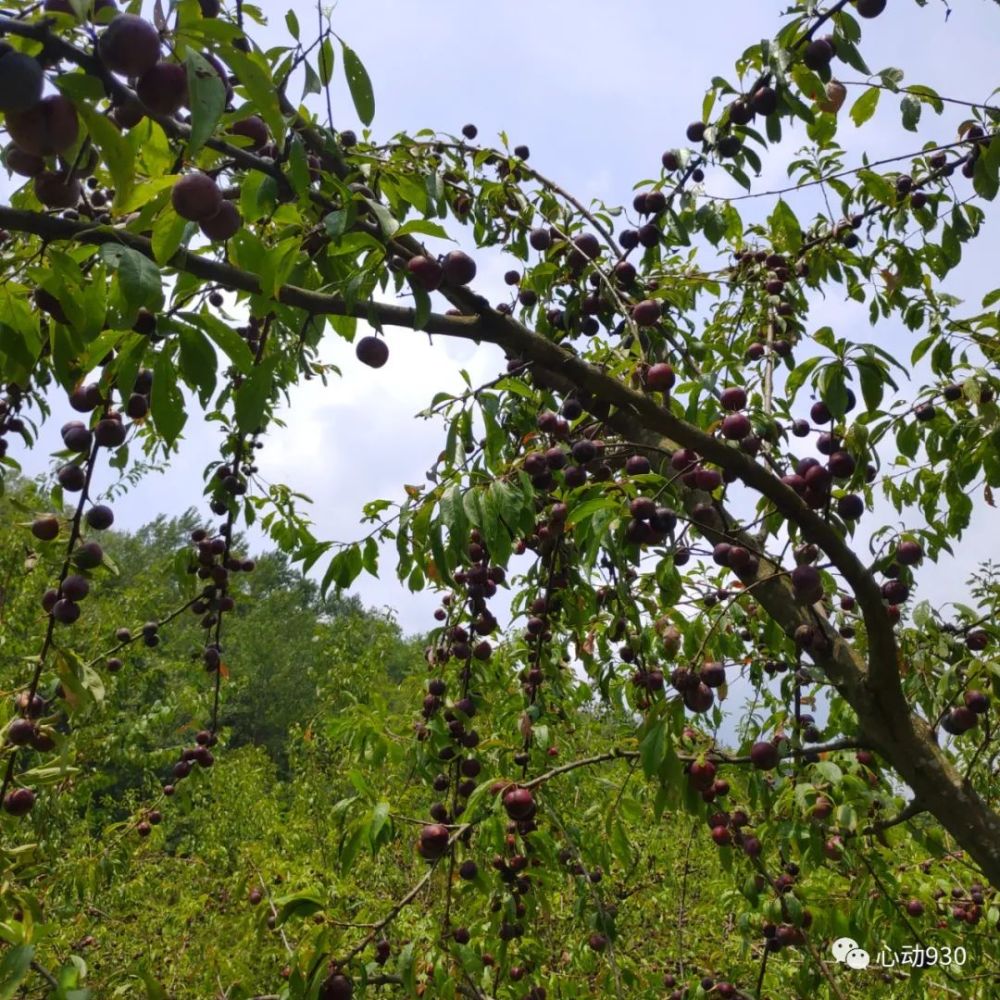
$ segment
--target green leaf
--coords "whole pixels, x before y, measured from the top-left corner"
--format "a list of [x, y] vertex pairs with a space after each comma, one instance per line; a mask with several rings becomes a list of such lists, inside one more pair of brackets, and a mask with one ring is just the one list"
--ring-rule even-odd
[[365, 202], [376, 217], [379, 223], [382, 233], [387, 237], [391, 237], [397, 234], [400, 229], [400, 225], [385, 205], [371, 199], [366, 198]]
[[336, 238], [341, 237], [346, 231], [352, 219], [353, 212], [348, 207], [330, 212], [323, 219], [324, 226], [327, 232], [331, 237]]
[[283, 142], [285, 131], [285, 124], [280, 108], [276, 87], [266, 62], [260, 54], [255, 52], [246, 54], [231, 46], [226, 50], [226, 59], [237, 76], [240, 86], [245, 89], [256, 109], [264, 119], [270, 130], [275, 141], [280, 147]]
[[374, 116], [375, 108], [374, 96], [371, 81], [362, 63], [354, 51], [341, 40], [345, 74], [355, 108], [361, 121], [367, 126], [371, 124]]
[[371, 821], [369, 825], [369, 837], [373, 852], [376, 847], [378, 837], [389, 818], [390, 804], [387, 800], [381, 800], [376, 805], [372, 811]]
[[198, 390], [200, 402], [205, 406], [215, 388], [216, 380], [217, 358], [212, 345], [201, 331], [190, 327], [181, 327], [179, 331], [180, 357], [181, 371], [188, 385]]
[[919, 445], [919, 438], [920, 430], [916, 421], [911, 421], [903, 424], [896, 436], [896, 442], [901, 454], [911, 459], [915, 458]]
[[292, 917], [305, 918], [325, 909], [326, 905], [325, 897], [319, 889], [309, 889], [291, 895], [278, 898], [274, 902], [277, 912], [275, 922], [277, 926], [283, 924]]
[[142, 980], [146, 990], [146, 1000], [168, 1000], [168, 994], [146, 966], [143, 965], [137, 968], [137, 973]]
[[866, 360], [858, 359], [857, 364], [863, 397], [867, 409], [871, 411], [877, 410], [883, 399], [886, 377], [884, 372], [878, 365]]
[[350, 545], [334, 556], [330, 563], [321, 585], [322, 592], [326, 594], [332, 583], [340, 590], [346, 590], [360, 574], [363, 568], [363, 558], [359, 545]]
[[35, 768], [22, 772], [19, 776], [19, 781], [28, 787], [35, 787], [54, 784], [65, 780], [77, 774], [81, 773], [82, 769], [74, 766], [53, 765], [53, 766]]
[[431, 302], [429, 293], [423, 287], [416, 283], [413, 283], [412, 288], [415, 305], [414, 312], [414, 320], [413, 329], [418, 332], [424, 328], [431, 314]]
[[644, 773], [649, 777], [656, 773], [664, 757], [666, 735], [665, 734], [666, 727], [660, 719], [653, 719], [647, 732], [639, 744], [639, 754]]
[[853, 105], [850, 111], [850, 115], [855, 125], [859, 127], [873, 116], [877, 108], [881, 92], [880, 88], [872, 87], [863, 93]]
[[821, 362], [822, 358], [818, 356], [813, 356], [798, 363], [789, 375], [786, 381], [786, 391], [790, 397], [794, 397], [797, 392], [802, 386], [815, 368]]
[[318, 78], [321, 88], [329, 85], [331, 81], [335, 64], [335, 54], [331, 43], [328, 37], [323, 39], [320, 49], [318, 62], [319, 68], [319, 76]]
[[782, 247], [789, 249], [796, 249], [801, 244], [802, 236], [801, 227], [797, 218], [793, 211], [783, 199], [778, 199], [769, 221], [772, 228], [780, 238]]
[[225, 109], [226, 99], [226, 88], [216, 68], [202, 55], [193, 48], [189, 48], [185, 57], [191, 113], [191, 130], [187, 146], [188, 157], [194, 157], [214, 131], [220, 120]]
[[610, 496], [601, 496], [586, 500], [571, 509], [567, 518], [567, 526], [573, 526], [581, 523], [600, 511], [616, 508], [617, 504]]
[[135, 177], [135, 154], [131, 144], [118, 128], [106, 117], [100, 114], [84, 101], [75, 104], [94, 143], [98, 148], [112, 178], [115, 191], [114, 205], [119, 208], [126, 204], [133, 190]]
[[835, 763], [831, 761], [819, 761], [813, 765], [813, 769], [824, 777], [830, 783], [834, 785], [838, 784], [843, 778], [843, 773], [840, 767]]
[[99, 255], [108, 265], [116, 270], [119, 284], [127, 309], [134, 315], [141, 306], [155, 312], [163, 305], [163, 297], [161, 273], [156, 263], [134, 249], [115, 244], [104, 244], [99, 251]]
[[414, 233], [418, 233], [444, 239], [450, 238], [444, 228], [439, 224], [423, 219], [415, 219], [405, 223], [396, 230], [395, 235], [398, 237]]
[[916, 98], [907, 94], [903, 96], [901, 101], [902, 123], [904, 128], [910, 131], [916, 131], [921, 114], [922, 108], [921, 102]]
[[207, 334], [235, 365], [239, 371], [245, 374], [249, 373], [253, 367], [253, 356], [246, 342], [229, 326], [206, 309], [201, 313], [180, 313], [180, 317], [202, 328]]
[[150, 401], [150, 412], [155, 428], [168, 446], [173, 445], [176, 441], [187, 420], [183, 397], [177, 385], [176, 372], [171, 350], [161, 350], [156, 356], [153, 366], [154, 377]]
[[196, 229], [196, 223], [189, 222], [178, 215], [169, 203], [157, 218], [153, 226], [152, 246], [154, 257], [158, 263], [165, 264], [171, 259], [185, 241], [186, 234], [193, 234]]
[[[987, 155], [980, 155], [975, 163], [973, 179], [973, 186], [977, 194], [987, 200], [993, 200], [1000, 189], [1000, 168], [995, 157]], [[1000, 149], [1000, 141], [993, 139], [990, 148]]]
[[877, 201], [883, 204], [894, 204], [896, 196], [894, 186], [882, 175], [870, 170], [864, 169], [858, 171], [858, 177], [867, 193]]
[[236, 391], [235, 415], [238, 428], [244, 433], [251, 433], [261, 424], [273, 391], [274, 372], [278, 359], [276, 355], [255, 366], [249, 376]]
[[0, 965], [0, 1000], [11, 1000], [28, 973], [34, 953], [34, 947], [30, 945], [19, 945], [6, 952]]
[[493, 481], [482, 495], [483, 525], [483, 533], [492, 559], [500, 565], [505, 564], [511, 555], [512, 543], [510, 528], [502, 515], [507, 499], [504, 494], [513, 493], [512, 489], [501, 481]]

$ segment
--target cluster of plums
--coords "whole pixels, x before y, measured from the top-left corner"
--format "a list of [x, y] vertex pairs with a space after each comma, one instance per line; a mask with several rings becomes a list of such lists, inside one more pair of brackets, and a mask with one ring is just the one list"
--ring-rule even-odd
[[[950, 905], [950, 914], [954, 920], [974, 925], [980, 921], [986, 900], [995, 895], [995, 890], [977, 882], [972, 884], [966, 889], [955, 885], [947, 896], [943, 889], [936, 889], [932, 895], [938, 907], [935, 911], [938, 915], [938, 927], [944, 928], [948, 925], [941, 908]], [[925, 915], [927, 908], [922, 900], [912, 897], [904, 904], [907, 915], [914, 919]], [[924, 868], [925, 873], [929, 870], [929, 866]], [[951, 901], [946, 904], [946, 899]]]
[[[78, 420], [69, 421], [60, 429], [64, 447], [77, 455], [77, 459], [64, 463], [57, 471], [57, 481], [66, 493], [84, 493], [87, 483], [87, 466], [94, 447], [114, 448], [124, 443], [127, 432], [121, 413], [106, 408], [92, 426]], [[89, 593], [88, 572], [98, 567], [103, 561], [103, 550], [97, 542], [85, 540], [78, 532], [74, 535], [75, 545], [70, 557], [71, 571], [64, 575], [58, 587], [46, 591], [42, 599], [42, 608], [61, 624], [73, 624], [80, 616], [79, 604]], [[113, 511], [105, 504], [93, 504], [84, 511], [83, 506], [89, 498], [84, 494], [80, 499], [80, 525], [98, 531], [109, 529], [115, 521]], [[78, 387], [69, 394], [70, 405], [80, 413], [90, 413], [105, 403], [99, 384], [92, 383]], [[63, 527], [61, 518], [53, 513], [35, 517], [30, 528], [38, 541], [51, 542], [58, 538]], [[151, 374], [140, 372], [136, 384], [148, 394]], [[140, 408], [131, 396], [127, 406], [130, 414], [139, 414]], [[132, 395], [147, 405], [147, 397], [137, 392]]]
[[164, 784], [163, 791], [168, 797], [174, 794], [175, 790], [174, 782], [184, 779], [190, 774], [195, 763], [206, 769], [211, 767], [215, 761], [211, 750], [217, 743], [217, 736], [209, 730], [201, 730], [196, 734], [195, 745], [183, 749], [177, 762], [173, 765], [172, 772], [173, 783]]
[[405, 269], [408, 275], [426, 291], [434, 291], [445, 285], [456, 287], [467, 285], [475, 278], [477, 271], [475, 261], [467, 254], [460, 250], [453, 250], [438, 259], [422, 255], [415, 255], [406, 262]]
[[[52, 726], [41, 721], [49, 709], [49, 703], [39, 695], [26, 690], [14, 697], [14, 708], [17, 713], [8, 725], [4, 735], [4, 742], [15, 749], [30, 748], [41, 753], [51, 752], [56, 746]], [[10, 789], [4, 796], [3, 808], [8, 814], [20, 817], [30, 812], [36, 802], [36, 793], [32, 788], [23, 786]]]
[[203, 172], [195, 171], [180, 178], [174, 185], [171, 192], [171, 201], [174, 209], [181, 218], [199, 223], [202, 234], [212, 241], [225, 241], [236, 235], [242, 227], [243, 222], [239, 211], [233, 202], [225, 198], [215, 179]]
[[43, 716], [49, 704], [37, 694], [32, 695], [28, 692], [23, 692], [14, 699], [15, 707], [19, 714], [8, 724], [5, 736], [8, 744], [18, 747], [28, 746], [39, 752], [48, 752], [54, 749], [55, 743], [50, 727], [38, 724], [37, 720]]
[[[206, 582], [200, 597], [191, 604], [192, 614], [199, 616], [202, 629], [211, 629], [217, 624], [220, 615], [233, 611], [236, 601], [227, 591], [231, 573], [252, 571], [256, 566], [253, 559], [242, 559], [229, 554], [228, 538], [230, 531], [228, 523], [223, 521], [215, 535], [210, 535], [208, 529], [198, 528], [191, 533], [191, 540], [195, 550], [194, 557], [187, 570]], [[218, 667], [218, 649], [205, 656], [206, 669], [213, 670]]]
[[[480, 736], [469, 724], [478, 711], [471, 688], [475, 664], [488, 662], [493, 652], [488, 636], [496, 631], [499, 623], [487, 605], [505, 579], [503, 567], [491, 565], [488, 550], [478, 529], [469, 532], [465, 566], [454, 573], [455, 585], [464, 592], [462, 601], [458, 603], [451, 594], [444, 595], [441, 607], [435, 611], [435, 619], [444, 623], [437, 646], [428, 647], [426, 654], [429, 670], [443, 668], [453, 659], [458, 665], [456, 697], [446, 700], [450, 683], [440, 674], [429, 679], [421, 711], [425, 721], [442, 711], [448, 734], [446, 745], [436, 748], [436, 759], [450, 767], [452, 776], [442, 771], [433, 780], [433, 789], [441, 794], [454, 786], [460, 800], [467, 799], [475, 790], [483, 766], [477, 756], [467, 753], [479, 746]], [[464, 811], [463, 801], [456, 802], [453, 814], [442, 800], [431, 805], [430, 814], [436, 822], [423, 827], [417, 845], [418, 853], [427, 860], [437, 860], [448, 849], [448, 824]], [[423, 722], [417, 725], [417, 736], [423, 742], [431, 733]], [[475, 862], [466, 862], [472, 866], [470, 877], [475, 877]], [[463, 613], [469, 614], [466, 624], [460, 624]]]
[[229, 511], [233, 498], [243, 496], [247, 493], [249, 478], [258, 471], [258, 466], [252, 462], [255, 451], [263, 447], [263, 442], [258, 439], [258, 434], [254, 434], [246, 443], [247, 455], [242, 455], [242, 447], [237, 443], [233, 443], [234, 458], [217, 466], [209, 484], [211, 496], [209, 505], [212, 512], [218, 515], [226, 515]]

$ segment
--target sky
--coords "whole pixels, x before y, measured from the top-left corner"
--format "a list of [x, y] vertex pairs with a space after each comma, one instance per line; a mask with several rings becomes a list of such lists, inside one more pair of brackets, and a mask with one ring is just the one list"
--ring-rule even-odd
[[[504, 129], [512, 142], [530, 145], [532, 165], [586, 202], [592, 197], [630, 207], [636, 181], [658, 177], [662, 150], [683, 144], [686, 124], [698, 118], [705, 89], [715, 74], [733, 79], [732, 63], [748, 45], [777, 33], [781, 5], [757, 0], [704, 0], [694, 7], [639, 0], [613, 5], [591, 1], [507, 3], [479, 0], [471, 16], [468, 1], [437, 0], [431, 7], [388, 0], [340, 0], [333, 12], [333, 28], [360, 55], [374, 83], [377, 108], [372, 130], [378, 140], [428, 127], [456, 134], [467, 121], [475, 123], [484, 144]], [[459, 368], [467, 369], [474, 384], [492, 378], [504, 365], [499, 350], [388, 328], [389, 362], [377, 372], [357, 363], [352, 346], [329, 334], [322, 358], [341, 367], [344, 378], [302, 384], [281, 416], [288, 426], [270, 432], [258, 462], [264, 480], [286, 483], [314, 499], [309, 513], [320, 538], [349, 541], [369, 531], [360, 521], [362, 504], [374, 498], [400, 499], [404, 483], [420, 483], [445, 441], [442, 424], [414, 419], [436, 391], [462, 390]], [[913, 0], [890, 0], [885, 15], [865, 25], [864, 53], [873, 71], [902, 64], [907, 82], [928, 84], [947, 96], [984, 101], [993, 89], [1000, 10], [991, 0], [963, 0], [950, 11], [938, 0], [921, 9]], [[190, 505], [201, 506], [201, 473], [218, 447], [215, 430], [191, 419], [175, 466], [164, 476], [153, 474], [115, 505], [118, 526], [133, 530], [159, 511], [178, 513]], [[963, 114], [954, 107], [938, 118], [926, 110], [918, 136], [901, 131], [897, 99], [886, 94], [874, 121], [858, 132], [847, 122], [841, 136], [849, 163], [917, 149], [929, 138], [952, 141]], [[936, 603], [956, 599], [955, 587], [983, 557], [1000, 558], [1000, 532], [989, 530], [996, 513], [978, 503], [977, 518], [945, 574], [931, 568], [918, 577], [922, 596]], [[362, 576], [354, 589], [368, 605], [392, 607], [405, 632], [427, 631], [438, 602], [431, 592], [412, 594], [396, 581], [389, 551], [379, 580]], [[994, 225], [948, 280], [947, 290], [968, 300], [970, 313], [993, 285], [999, 243]], [[476, 288], [494, 303], [507, 295], [501, 276], [512, 260], [495, 250], [479, 251], [450, 219], [448, 225], [479, 263]], [[813, 328], [829, 323], [848, 335], [870, 338], [865, 310], [837, 300], [835, 291], [810, 321]], [[16, 454], [29, 475], [45, 471], [68, 409], [57, 400], [53, 417], [43, 433], [41, 454]], [[787, 158], [805, 138], [800, 133], [769, 153], [755, 191], [785, 185]], [[916, 338], [897, 323], [879, 326], [874, 340], [905, 360]], [[360, 128], [338, 65], [333, 97], [334, 123], [338, 128]], [[712, 171], [706, 179], [705, 191], [726, 196], [743, 192], [727, 177]], [[269, 29], [254, 35], [263, 47], [287, 41], [283, 19], [277, 15]], [[804, 192], [786, 196], [796, 211], [809, 217], [816, 194]], [[313, 4], [294, 3], [305, 37], [316, 20]], [[769, 209], [770, 198], [739, 203], [746, 217]], [[860, 79], [857, 72], [841, 65], [836, 74], [845, 81]], [[9, 180], [0, 174], [0, 197], [10, 190]], [[255, 548], [269, 545], [252, 531]], [[862, 91], [850, 86], [849, 103]]]

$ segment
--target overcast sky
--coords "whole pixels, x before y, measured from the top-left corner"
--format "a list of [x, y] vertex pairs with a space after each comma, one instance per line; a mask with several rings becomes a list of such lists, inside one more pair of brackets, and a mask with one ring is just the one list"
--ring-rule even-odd
[[[747, 46], [777, 32], [781, 5], [763, 0], [704, 0], [693, 7], [638, 0], [612, 5], [602, 2], [477, 3], [437, 0], [432, 6], [384, 0], [341, 0], [334, 13], [334, 28], [362, 57], [376, 88], [376, 139], [428, 127], [456, 133], [465, 122], [475, 122], [485, 143], [503, 128], [512, 142], [530, 145], [532, 165], [586, 202], [593, 197], [630, 207], [635, 181], [659, 176], [662, 150], [684, 144], [686, 124], [699, 117], [703, 92], [714, 74], [734, 79], [733, 62]], [[331, 333], [322, 355], [345, 372], [325, 389], [317, 382], [300, 385], [284, 418], [288, 429], [271, 431], [258, 463], [266, 480], [287, 483], [315, 499], [311, 513], [320, 537], [347, 541], [365, 534], [359, 515], [365, 500], [402, 497], [402, 483], [420, 483], [444, 442], [442, 426], [413, 419], [438, 389], [461, 391], [458, 368], [466, 367], [475, 383], [494, 376], [503, 360], [500, 352], [390, 328], [386, 331], [392, 357], [376, 372], [356, 363], [352, 348]], [[951, 11], [935, 0], [922, 10], [911, 0], [891, 0], [884, 16], [865, 25], [864, 53], [873, 71], [902, 64], [908, 83], [926, 83], [947, 96], [984, 101], [994, 86], [1000, 11], [992, 0], [964, 0]], [[216, 432], [192, 419], [177, 464], [166, 476], [153, 476], [116, 504], [119, 527], [136, 528], [156, 511], [178, 512], [201, 501], [201, 471], [217, 450]], [[951, 107], [939, 119], [926, 109], [919, 136], [901, 131], [897, 99], [885, 94], [876, 120], [858, 132], [847, 120], [839, 139], [848, 149], [847, 164], [858, 164], [863, 149], [873, 158], [919, 149], [926, 138], [953, 142], [961, 111]], [[937, 603], [958, 597], [953, 589], [985, 555], [1000, 556], [995, 514], [979, 498], [977, 519], [948, 571], [923, 573], [921, 595]], [[865, 311], [838, 300], [835, 286], [821, 311], [810, 316], [810, 329], [831, 323], [841, 333], [874, 340], [906, 362], [917, 338], [894, 321], [870, 332]], [[389, 552], [380, 581], [363, 576], [355, 589], [367, 603], [393, 607], [405, 631], [422, 631], [432, 626], [433, 594], [411, 594], [396, 583]], [[968, 299], [970, 313], [996, 281], [997, 237], [991, 230], [947, 283], [947, 290]], [[507, 295], [501, 277], [512, 259], [492, 250], [476, 252], [480, 277], [476, 286], [494, 302]], [[784, 185], [789, 154], [805, 141], [801, 132], [767, 155], [759, 190]], [[338, 67], [334, 98], [335, 126], [359, 128]], [[741, 193], [733, 181], [712, 172], [704, 187], [715, 195]], [[64, 412], [59, 406], [43, 435], [43, 449], [55, 449]], [[256, 36], [263, 46], [285, 42], [283, 18], [277, 16], [267, 34]], [[795, 210], [808, 217], [814, 209], [812, 192], [788, 196]], [[295, 3], [305, 38], [315, 21], [313, 4]], [[45, 455], [19, 456], [30, 475], [48, 467]], [[746, 218], [769, 208], [770, 199], [740, 203]], [[849, 82], [860, 75], [840, 63], [835, 74]], [[8, 179], [0, 175], [0, 194], [10, 190]], [[851, 87], [849, 103], [862, 91]]]

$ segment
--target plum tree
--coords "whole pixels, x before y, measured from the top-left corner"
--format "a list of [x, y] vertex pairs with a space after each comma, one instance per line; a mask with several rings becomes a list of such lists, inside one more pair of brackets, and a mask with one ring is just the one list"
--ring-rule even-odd
[[[2, 800], [12, 840], [70, 810], [47, 809], [102, 739], [88, 723], [110, 688], [149, 733], [155, 716], [126, 697], [160, 655], [189, 657], [205, 688], [194, 719], [155, 760], [165, 800], [141, 802], [137, 784], [117, 805], [133, 847], [174, 847], [173, 816], [195, 825], [196, 804], [219, 788], [232, 674], [251, 652], [228, 640], [256, 565], [240, 551], [240, 525], [261, 526], [295, 562], [319, 570], [324, 595], [378, 570], [382, 542], [408, 587], [438, 596], [419, 676], [405, 676], [414, 742], [375, 724], [387, 700], [357, 701], [329, 729], [350, 736], [325, 762], [328, 783], [354, 789], [315, 826], [349, 878], [371, 863], [373, 893], [347, 914], [344, 893], [310, 888], [281, 902], [245, 876], [238, 891], [284, 948], [288, 998], [347, 997], [376, 986], [428, 995], [543, 999], [557, 982], [580, 995], [808, 995], [832, 977], [824, 943], [845, 931], [881, 933], [888, 915], [938, 921], [984, 929], [968, 946], [987, 964], [1000, 885], [995, 568], [985, 564], [953, 606], [932, 608], [924, 588], [999, 486], [995, 289], [981, 288], [981, 311], [958, 303], [950, 281], [983, 230], [1000, 185], [996, 108], [866, 66], [867, 21], [930, 16], [876, 0], [793, 1], [775, 16], [774, 37], [742, 49], [736, 76], [714, 76], [684, 135], [665, 136], [620, 210], [567, 191], [534, 168], [528, 145], [479, 145], [479, 132], [373, 135], [374, 91], [356, 52], [341, 42], [347, 91], [364, 129], [336, 128], [311, 97], [329, 85], [335, 39], [324, 9], [314, 45], [289, 11], [289, 45], [249, 38], [263, 9], [210, 2], [128, 6], [17, 2], [1, 16], [0, 98], [9, 173], [32, 181], [0, 208], [4, 308], [0, 312], [0, 459], [58, 442], [51, 493], [24, 507], [18, 573], [33, 588], [29, 614], [10, 618], [25, 648], [12, 657]], [[425, 414], [446, 424], [424, 479], [400, 500], [368, 504], [366, 537], [330, 549], [301, 512], [302, 494], [260, 476], [256, 456], [301, 382], [334, 370], [320, 358], [329, 328], [352, 342], [360, 363], [381, 370], [396, 326], [496, 352], [497, 377], [435, 396]], [[218, 454], [205, 473], [205, 520], [185, 535], [169, 572], [177, 607], [141, 611], [141, 629], [98, 625], [101, 593], [115, 593], [117, 539], [90, 540], [115, 522], [104, 501], [176, 455], [192, 411], [220, 430]], [[707, 844], [740, 947], [683, 942], [684, 901], [665, 957], [621, 944], [645, 886], [661, 883], [667, 860], [629, 834], [655, 832], [664, 817], [691, 817], [690, 851]], [[15, 849], [4, 877], [28, 900], [20, 919], [0, 901], [9, 940], [27, 941], [42, 902], [76, 893]], [[977, 886], [946, 899], [917, 851], [960, 859]], [[386, 760], [407, 768], [406, 809], [375, 792], [358, 770]], [[865, 128], [880, 101], [876, 156], [852, 157], [842, 127]], [[853, 326], [823, 304], [843, 296], [865, 307], [876, 334]], [[81, 416], [50, 436], [46, 417], [55, 399]], [[900, 102], [903, 135], [894, 153], [888, 95]], [[729, 968], [750, 956], [760, 971], [740, 986]], [[436, 251], [427, 240], [464, 235], [469, 248]], [[506, 272], [501, 290], [487, 298], [473, 282]], [[790, 178], [777, 194], [758, 179], [766, 167]], [[198, 638], [176, 642], [181, 611]], [[318, 927], [298, 937], [288, 929], [308, 916]], [[304, 63], [306, 96], [289, 96]]]

